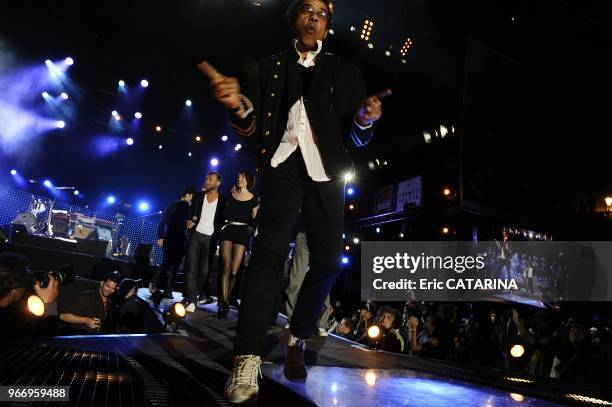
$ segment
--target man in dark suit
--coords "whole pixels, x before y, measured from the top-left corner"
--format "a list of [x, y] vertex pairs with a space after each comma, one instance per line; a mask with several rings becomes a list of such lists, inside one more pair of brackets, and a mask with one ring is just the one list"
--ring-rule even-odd
[[206, 61], [198, 66], [211, 80], [213, 97], [228, 109], [232, 126], [238, 135], [257, 140], [260, 163], [262, 207], [259, 222], [259, 231], [245, 280], [234, 347], [234, 367], [226, 385], [225, 398], [236, 403], [248, 403], [257, 400], [258, 390], [257, 378], [270, 319], [298, 212], [301, 207], [311, 256], [310, 269], [305, 278], [295, 305], [290, 327], [281, 338], [285, 354], [285, 376], [291, 381], [305, 381], [307, 373], [303, 360], [304, 340], [314, 334], [323, 304], [340, 270], [344, 209], [344, 178], [354, 170], [346, 149], [366, 145], [373, 136], [373, 125], [382, 115], [380, 99], [391, 91], [367, 98], [364, 80], [358, 68], [348, 60], [323, 52], [323, 41], [329, 32], [333, 9], [331, 1], [315, 0], [295, 0], [289, 8], [287, 16], [293, 39], [288, 50], [261, 61], [241, 94], [238, 79], [225, 77]]
[[209, 293], [207, 293], [211, 258], [214, 254], [216, 246], [216, 241], [223, 225], [226, 205], [226, 198], [218, 192], [222, 179], [220, 173], [210, 171], [207, 175], [202, 191], [194, 195], [187, 222], [188, 235], [186, 253], [186, 270], [184, 289], [184, 301], [187, 305], [186, 310], [194, 313], [198, 295], [202, 289], [201, 297], [209, 297]]
[[167, 298], [172, 298], [172, 282], [176, 271], [180, 267], [185, 251], [186, 228], [191, 202], [197, 191], [195, 187], [187, 187], [181, 195], [180, 200], [169, 205], [164, 212], [157, 231], [158, 238], [157, 242], [158, 246], [162, 247], [164, 252], [162, 265], [156, 272], [150, 283], [149, 290], [152, 294], [161, 284], [164, 284], [164, 296]]

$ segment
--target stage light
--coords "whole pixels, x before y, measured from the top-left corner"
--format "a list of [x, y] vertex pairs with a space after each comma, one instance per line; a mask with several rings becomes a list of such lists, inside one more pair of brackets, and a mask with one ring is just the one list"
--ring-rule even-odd
[[444, 188], [442, 192], [443, 196], [448, 197], [450, 197], [452, 193], [452, 190], [450, 188], [446, 187], [447, 188]]
[[107, 197], [107, 203], [112, 204], [114, 204], [116, 202], [116, 198], [115, 197], [111, 195], [112, 196]]
[[149, 82], [145, 79], [141, 80], [140, 84], [143, 88], [147, 88], [149, 86]]
[[168, 331], [174, 332], [177, 330], [179, 322], [185, 318], [186, 314], [186, 309], [184, 304], [177, 302], [164, 309], [163, 316], [165, 327]]
[[115, 110], [114, 109], [111, 113], [113, 117], [114, 117], [118, 116], [118, 112]]
[[347, 189], [347, 193], [348, 195], [352, 195], [354, 194], [354, 190], [352, 187]]
[[125, 85], [125, 81], [121, 80], [120, 81], [119, 79], [118, 84], [120, 87], [124, 87]]
[[64, 100], [65, 100], [69, 99], [69, 97], [67, 93], [63, 92], [60, 95], [60, 97]]
[[361, 38], [365, 41], [369, 41], [370, 38], [372, 33], [374, 22], [369, 20], [370, 19], [366, 19], [364, 22], [361, 34]]
[[388, 57], [392, 56], [391, 55], [391, 53], [388, 49], [386, 52], [385, 50], [385, 55]]
[[116, 121], [121, 121], [121, 116], [119, 115], [117, 115], [114, 117]]
[[402, 59], [401, 61], [404, 65], [405, 63], [406, 65], [407, 61], [406, 59]]
[[330, 29], [329, 32], [330, 35], [334, 35], [335, 33], [336, 32], [332, 29]]
[[510, 393], [510, 397], [515, 401], [519, 402], [523, 402], [524, 400], [524, 396], [520, 394], [516, 393]]
[[369, 386], [373, 386], [376, 384], [376, 380], [377, 378], [375, 373], [373, 372], [368, 372], [365, 374], [365, 378], [366, 382]]
[[381, 229], [380, 227], [376, 227], [375, 231], [376, 231], [377, 234], [380, 234], [381, 233]]
[[53, 185], [51, 181], [49, 180], [44, 180], [43, 185], [48, 188], [52, 188]]
[[41, 298], [36, 295], [30, 295], [28, 298], [27, 302], [27, 306], [30, 313], [37, 317], [43, 316], [45, 312], [45, 307], [44, 303]]
[[450, 231], [451, 230], [447, 227], [443, 227], [442, 229], [442, 233], [445, 235], [447, 235]]
[[195, 141], [197, 142], [201, 142], [202, 138], [201, 140], [201, 135], [200, 137], [199, 135], [195, 137]]
[[57, 121], [56, 124], [57, 128], [61, 128], [60, 129], [65, 127], [65, 122], [61, 120], [59, 121]]
[[139, 210], [144, 212], [149, 210], [149, 205], [148, 203], [143, 201], [144, 202], [140, 202], [138, 206]]
[[221, 139], [224, 143], [225, 142], [228, 140], [228, 136], [227, 135], [223, 135]]
[[46, 61], [45, 59], [45, 63], [48, 67], [52, 67], [53, 65], [53, 64], [51, 60], [47, 59]]
[[158, 125], [155, 127], [155, 131], [157, 132], [161, 132], [162, 131], [162, 127]]
[[347, 264], [349, 263], [349, 258], [345, 256], [343, 256], [341, 260], [342, 264], [346, 265]]
[[219, 162], [217, 158], [213, 158], [210, 160], [210, 164], [213, 168], [214, 167], [218, 166]]
[[349, 207], [350, 210], [354, 210], [354, 205], [352, 204], [350, 204]]
[[333, 383], [331, 387], [331, 391], [334, 392], [336, 392], [338, 388], [336, 383]]
[[354, 32], [356, 30], [355, 26], [351, 26], [350, 29], [351, 32]]
[[342, 237], [344, 240], [346, 237], [346, 236], [343, 232]]
[[17, 171], [14, 169], [13, 168], [10, 172], [12, 176], [13, 174], [13, 176], [17, 175]]
[[74, 190], [73, 194], [76, 196], [78, 196], [80, 194], [79, 190]]
[[349, 182], [353, 180], [354, 178], [354, 174], [349, 172], [347, 173], [345, 173], [344, 178], [345, 182]]
[[242, 146], [241, 144], [237, 144], [234, 149], [235, 151], [239, 151], [242, 147]]
[[356, 237], [353, 239], [353, 243], [355, 244], [359, 244], [360, 240], [360, 239]]
[[423, 132], [423, 136], [426, 143], [429, 143], [433, 141], [432, 136], [430, 132]]
[[192, 157], [192, 153], [190, 151], [188, 154], [188, 157]]
[[521, 345], [520, 344], [516, 344], [511, 347], [510, 352], [511, 356], [515, 358], [519, 358], [523, 356], [525, 352], [525, 348]]
[[188, 98], [185, 102], [185, 104], [187, 107], [191, 107], [192, 105], [192, 101], [189, 99]]
[[380, 334], [380, 329], [378, 326], [374, 325], [368, 329], [368, 336], [373, 339], [377, 338]]
[[606, 204], [607, 207], [612, 206], [612, 197], [611, 197], [607, 196], [609, 197], [604, 198], [604, 200]]
[[407, 38], [404, 43], [400, 51], [401, 55], [404, 57], [406, 56], [409, 49], [412, 45], [412, 40], [409, 38]]
[[440, 125], [440, 134], [442, 138], [446, 137], [446, 136], [448, 133], [448, 128], [446, 126], [442, 125]]
[[159, 150], [162, 150], [163, 149], [163, 145], [160, 144], [158, 147]]
[[135, 112], [134, 117], [137, 119], [142, 119], [143, 116], [142, 113], [138, 112]]
[[404, 238], [404, 233], [402, 232], [399, 233], [399, 238], [402, 239]]
[[75, 63], [74, 62], [73, 58], [69, 57], [67, 57], [64, 62], [67, 64], [65, 65], [71, 66]]
[[126, 140], [126, 144], [130, 146], [131, 146], [135, 143], [134, 142], [133, 138], [127, 138]]
[[41, 93], [42, 97], [46, 99], [50, 97], [50, 96], [48, 92], [45, 91]]
[[350, 246], [348, 245], [345, 246], [345, 251], [350, 251]]
[[373, 49], [374, 47], [375, 46], [371, 43], [368, 43], [368, 47], [369, 49]]

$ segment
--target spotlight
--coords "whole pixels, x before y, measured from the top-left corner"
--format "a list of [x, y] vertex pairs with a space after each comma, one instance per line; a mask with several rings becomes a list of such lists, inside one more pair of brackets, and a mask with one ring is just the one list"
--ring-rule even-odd
[[184, 304], [177, 302], [164, 309], [163, 316], [166, 330], [173, 332], [177, 330], [179, 322], [184, 319], [186, 315], [186, 310]]
[[345, 246], [345, 251], [350, 251], [350, 246], [348, 245]]
[[228, 136], [227, 135], [223, 135], [221, 139], [224, 143], [225, 142], [228, 140]]
[[342, 237], [344, 240], [346, 237], [346, 236], [343, 232]]
[[69, 57], [67, 57], [64, 62], [67, 64], [65, 65], [71, 66], [75, 63], [74, 62], [73, 58]]
[[163, 149], [163, 145], [160, 144], [158, 147], [159, 150], [162, 150]]
[[114, 109], [111, 113], [113, 117], [117, 117], [118, 116], [118, 112], [115, 110]]
[[12, 176], [13, 174], [13, 176], [17, 175], [17, 171], [14, 169], [13, 168], [10, 172]]
[[192, 105], [192, 101], [189, 99], [188, 98], [185, 102], [185, 104], [187, 107], [191, 107]]
[[201, 135], [200, 137], [199, 135], [195, 137], [195, 141], [197, 142], [201, 142]]
[[65, 126], [65, 122], [61, 120], [59, 122], [58, 120], [56, 124], [57, 128], [64, 128]]
[[404, 233], [402, 232], [399, 233], [399, 238], [402, 239], [404, 238]]
[[74, 190], [73, 194], [76, 196], [78, 196], [80, 194], [79, 190]]
[[138, 112], [135, 112], [134, 117], [137, 119], [142, 119], [143, 116], [142, 113]]
[[447, 188], [444, 188], [442, 192], [443, 196], [448, 197], [450, 197], [452, 193], [452, 190], [450, 188], [446, 187]]
[[119, 115], [117, 115], [114, 117], [116, 121], [120, 121], [121, 120], [121, 116]]
[[450, 230], [448, 227], [443, 227], [442, 230], [442, 234], [446, 235], [449, 234]]
[[381, 229], [380, 227], [376, 227], [375, 231], [376, 231], [377, 234], [380, 234], [381, 233]]
[[388, 49], [386, 52], [385, 50], [385, 54], [387, 57], [391, 56], [391, 53]]
[[407, 60], [406, 59], [402, 59], [401, 61], [403, 64], [407, 64]]
[[356, 237], [353, 239], [353, 243], [355, 244], [359, 244], [360, 240], [360, 239]]
[[45, 59], [45, 64], [49, 67], [51, 67], [53, 64], [51, 60], [47, 59], [46, 61]]
[[368, 336], [373, 339], [378, 337], [380, 334], [380, 328], [376, 325], [372, 325], [368, 330]]
[[121, 80], [120, 81], [119, 79], [118, 84], [120, 87], [124, 87], [125, 85], [125, 81]]
[[239, 151], [242, 147], [242, 146], [241, 144], [237, 144], [234, 149], [235, 151]]
[[51, 188], [53, 186], [50, 180], [45, 180], [43, 183], [44, 186], [48, 188]]
[[50, 96], [48, 92], [45, 91], [41, 93], [42, 97], [46, 99], [50, 97]]
[[343, 256], [341, 260], [342, 264], [346, 265], [347, 264], [349, 263], [349, 258], [345, 256]]
[[351, 32], [354, 32], [356, 30], [355, 26], [351, 26], [350, 29]]
[[430, 132], [423, 132], [423, 136], [426, 143], [429, 143], [433, 141], [432, 136]]
[[349, 182], [353, 180], [354, 178], [354, 174], [352, 173], [346, 173], [344, 176], [344, 178], [345, 182]]
[[127, 138], [126, 141], [127, 145], [131, 146], [135, 143], [134, 142], [133, 138]]
[[60, 97], [64, 100], [65, 100], [69, 99], [69, 97], [67, 93], [63, 92], [60, 95]]
[[373, 49], [374, 47], [375, 46], [371, 43], [368, 43], [368, 47], [369, 49]]
[[192, 157], [192, 152], [189, 152], [188, 155], [188, 157]]
[[114, 204], [116, 202], [116, 198], [115, 197], [111, 195], [112, 196], [107, 197], [107, 203], [112, 204]]
[[36, 295], [30, 295], [28, 298], [27, 302], [27, 306], [30, 313], [37, 317], [44, 315], [45, 310], [45, 306], [44, 303], [41, 298]]
[[352, 204], [350, 204], [349, 207], [350, 210], [354, 210], [354, 205]]
[[217, 158], [212, 158], [210, 162], [210, 164], [213, 168], [214, 167], [218, 166], [219, 162]]
[[143, 201], [144, 202], [140, 202], [138, 206], [139, 210], [144, 212], [149, 210], [149, 205], [148, 203]]
[[369, 20], [370, 19], [366, 19], [364, 22], [363, 27], [361, 34], [361, 38], [365, 41], [369, 41], [370, 38], [372, 33], [374, 22]]
[[412, 45], [412, 40], [409, 38], [407, 38], [402, 47], [400, 51], [400, 52], [403, 58], [404, 57], [406, 56], [409, 49]]
[[161, 132], [162, 131], [162, 127], [158, 125], [155, 127], [155, 131], [157, 132]]
[[349, 195], [353, 195], [354, 193], [354, 189], [351, 187], [347, 189], [347, 194]]
[[446, 136], [448, 133], [448, 128], [444, 125], [440, 125], [440, 134], [442, 138], [446, 137]]
[[523, 346], [519, 344], [516, 344], [511, 347], [510, 352], [511, 356], [515, 358], [519, 358], [523, 356], [525, 352], [525, 350]]
[[143, 88], [147, 88], [149, 86], [149, 82], [145, 79], [141, 80], [140, 84]]

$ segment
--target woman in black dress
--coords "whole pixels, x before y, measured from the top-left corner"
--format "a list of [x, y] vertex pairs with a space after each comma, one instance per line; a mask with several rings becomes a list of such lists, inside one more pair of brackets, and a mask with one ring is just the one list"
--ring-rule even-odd
[[255, 176], [246, 170], [239, 173], [236, 184], [232, 189], [227, 205], [225, 215], [225, 222], [220, 235], [223, 270], [222, 283], [222, 297], [219, 302], [218, 317], [226, 318], [229, 308], [228, 301], [234, 287], [237, 274], [244, 258], [245, 251], [249, 243], [250, 236], [249, 227], [256, 214], [259, 207], [259, 199], [250, 192], [255, 185]]

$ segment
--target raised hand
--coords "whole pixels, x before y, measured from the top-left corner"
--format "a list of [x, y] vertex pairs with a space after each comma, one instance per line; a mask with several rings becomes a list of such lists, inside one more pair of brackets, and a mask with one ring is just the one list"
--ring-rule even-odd
[[382, 115], [382, 104], [381, 100], [393, 93], [390, 89], [384, 89], [376, 94], [369, 97], [363, 101], [358, 109], [356, 116], [356, 120], [359, 125], [363, 126], [367, 126], [380, 119]]
[[196, 66], [210, 79], [213, 98], [230, 110], [242, 107], [241, 106], [240, 87], [237, 79], [233, 77], [226, 77], [219, 72], [216, 68], [206, 61], [203, 61]]

